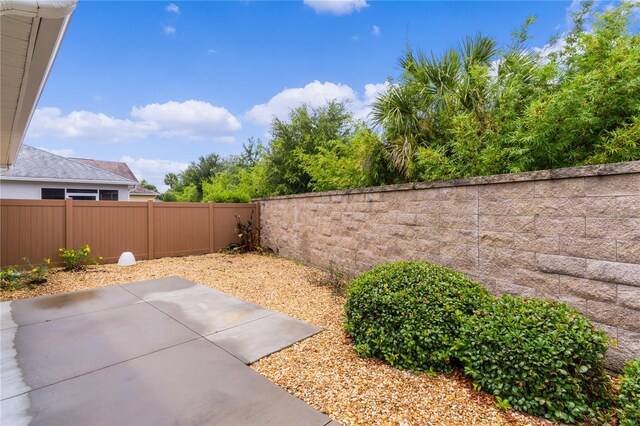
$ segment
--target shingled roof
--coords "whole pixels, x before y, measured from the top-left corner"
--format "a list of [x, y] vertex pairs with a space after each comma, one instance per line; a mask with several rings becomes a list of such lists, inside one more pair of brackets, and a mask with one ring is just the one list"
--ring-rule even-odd
[[161, 194], [157, 192], [147, 188], [145, 188], [140, 185], [136, 185], [136, 187], [128, 192], [131, 194], [138, 195], [153, 195], [157, 196]]
[[134, 175], [133, 179], [95, 167], [30, 146], [24, 144], [12, 169], [1, 174], [3, 179], [12, 180], [41, 180], [83, 182], [135, 185], [138, 183]]
[[123, 162], [109, 161], [69, 157], [69, 159], [100, 169], [116, 174], [123, 177], [137, 182], [138, 180], [131, 170], [127, 164]]

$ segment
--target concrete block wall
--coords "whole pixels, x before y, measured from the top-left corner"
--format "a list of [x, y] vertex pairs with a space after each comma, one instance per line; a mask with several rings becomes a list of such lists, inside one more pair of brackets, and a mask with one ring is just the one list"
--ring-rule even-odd
[[607, 365], [618, 371], [627, 359], [640, 357], [640, 161], [633, 162], [483, 177], [441, 182], [409, 184], [277, 197], [259, 200], [263, 243], [277, 251], [280, 255], [323, 268], [331, 268], [355, 275], [383, 262], [401, 260], [424, 260], [451, 267], [467, 274], [497, 294], [504, 293], [560, 300], [574, 306], [619, 343], [608, 352]]

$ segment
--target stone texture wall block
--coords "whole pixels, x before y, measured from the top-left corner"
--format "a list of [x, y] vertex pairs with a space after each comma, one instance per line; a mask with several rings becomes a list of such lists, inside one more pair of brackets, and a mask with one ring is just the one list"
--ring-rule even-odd
[[536, 216], [535, 223], [536, 234], [541, 235], [552, 235], [584, 237], [585, 235], [585, 219], [581, 217], [554, 217]]
[[585, 279], [568, 276], [560, 276], [560, 287], [564, 292], [588, 299], [602, 301], [615, 302], [617, 297], [617, 289], [618, 285], [612, 283], [594, 280]]
[[582, 197], [585, 195], [585, 178], [576, 178], [574, 179], [556, 179], [537, 181], [535, 183], [535, 197], [565, 197], [569, 198]]
[[503, 232], [497, 232], [485, 231], [480, 234], [479, 238], [479, 242], [480, 246], [496, 247], [505, 248], [513, 248], [515, 238], [513, 233]]
[[628, 196], [626, 197], [618, 197], [616, 205], [617, 209], [618, 216], [624, 217], [635, 218], [640, 218], [640, 196]]
[[538, 267], [542, 272], [553, 273], [578, 277], [587, 277], [587, 260], [582, 258], [555, 255], [537, 254]]
[[589, 278], [594, 279], [628, 285], [635, 286], [640, 286], [640, 264], [634, 264], [613, 262], [593, 260], [587, 260], [587, 272]]
[[592, 238], [613, 238], [625, 240], [640, 240], [640, 218], [592, 218], [588, 217], [586, 220], [586, 236]]
[[481, 230], [501, 232], [515, 232], [526, 233], [535, 231], [535, 227], [534, 216], [506, 216], [484, 215], [480, 215], [479, 220], [479, 226]]
[[598, 259], [616, 261], [616, 239], [596, 239], [588, 238], [566, 237], [561, 237], [558, 241], [557, 253], [559, 254], [590, 259]]
[[624, 285], [620, 284], [622, 285], [618, 285], [617, 293], [618, 299], [618, 304], [626, 307], [640, 311], [640, 287], [630, 286]]
[[626, 174], [602, 176], [596, 176], [585, 178], [585, 195], [588, 196], [628, 196], [638, 196], [638, 188], [640, 188], [640, 173], [634, 173], [632, 174]]
[[617, 240], [616, 248], [617, 260], [618, 262], [640, 264], [640, 240], [633, 241], [623, 240]]

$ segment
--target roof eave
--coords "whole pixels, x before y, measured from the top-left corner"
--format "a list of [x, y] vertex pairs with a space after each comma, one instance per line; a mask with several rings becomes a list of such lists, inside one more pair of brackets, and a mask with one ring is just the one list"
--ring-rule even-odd
[[149, 196], [160, 196], [161, 194], [157, 192], [140, 192], [130, 191], [129, 193], [130, 195]]
[[77, 4], [77, 0], [35, 1], [16, 0], [1, 0], [0, 5], [0, 14], [9, 16], [13, 15], [33, 17], [34, 21], [31, 27], [31, 39], [23, 72], [21, 85], [11, 132], [7, 140], [1, 140], [2, 144], [7, 147], [0, 157], [0, 169], [7, 169], [14, 163], [22, 145], [27, 129], [37, 105], [39, 99], [62, 42], [73, 12]]
[[94, 184], [106, 184], [111, 185], [126, 186], [132, 189], [138, 183], [129, 181], [120, 181], [98, 180], [90, 180], [68, 179], [52, 178], [42, 177], [43, 178], [30, 177], [0, 176], [0, 181], [10, 181], [33, 182], [46, 182], [69, 183]]

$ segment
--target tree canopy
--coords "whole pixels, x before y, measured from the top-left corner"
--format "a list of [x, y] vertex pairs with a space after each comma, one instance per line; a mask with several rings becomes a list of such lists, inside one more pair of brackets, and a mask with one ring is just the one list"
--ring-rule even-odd
[[640, 38], [634, 18], [640, 6], [636, 3], [623, 3], [596, 14], [588, 1], [574, 17], [573, 29], [541, 49], [528, 47], [528, 29], [536, 20], [531, 17], [514, 33], [511, 42], [502, 47], [494, 38], [480, 34], [464, 38], [458, 46], [439, 55], [409, 48], [397, 60], [402, 73], [374, 103], [369, 123], [355, 120], [347, 104], [333, 100], [318, 108], [301, 105], [291, 111], [287, 119], [273, 119], [267, 144], [252, 138], [244, 145], [242, 154], [223, 158], [216, 154], [201, 157], [180, 174], [168, 174], [164, 181], [171, 188], [162, 198], [168, 201], [245, 201], [258, 197], [416, 181], [426, 181], [635, 160], [640, 159]]

